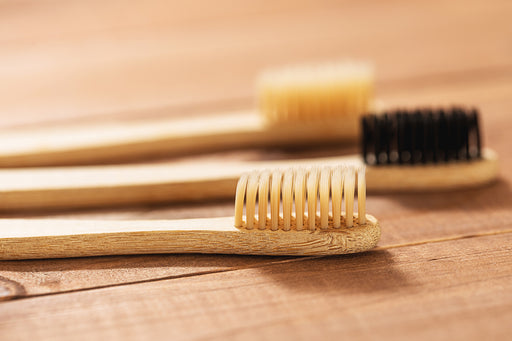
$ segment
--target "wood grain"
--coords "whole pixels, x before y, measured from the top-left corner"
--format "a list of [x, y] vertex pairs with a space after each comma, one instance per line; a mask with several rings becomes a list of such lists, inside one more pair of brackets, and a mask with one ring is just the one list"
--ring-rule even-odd
[[358, 224], [357, 212], [354, 217], [354, 226], [347, 224], [341, 227], [311, 231], [306, 229], [289, 231], [280, 230], [272, 231], [269, 223], [266, 229], [238, 229], [233, 226], [235, 222], [234, 217], [176, 220], [122, 221], [48, 220], [14, 219], [0, 220], [0, 259], [7, 260], [83, 257], [113, 255], [122, 255], [170, 253], [238, 254], [288, 256], [305, 256], [345, 254], [363, 252], [375, 247], [380, 237], [380, 228], [377, 220], [372, 216], [366, 215], [366, 224]]
[[13, 338], [36, 337], [46, 339], [86, 339], [107, 337], [130, 340], [142, 337], [152, 338], [209, 339], [309, 338], [320, 332], [327, 340], [342, 335], [356, 339], [369, 339], [368, 333], [378, 333], [380, 338], [408, 339], [413, 336], [417, 339], [467, 337], [499, 339], [504, 337], [512, 330], [508, 320], [512, 317], [510, 308], [512, 265], [510, 256], [512, 233], [495, 236], [475, 238], [367, 253], [362, 256], [333, 257], [272, 265], [251, 269], [118, 287], [3, 303], [0, 307], [0, 328]]
[[288, 257], [260, 257], [225, 255], [195, 255], [179, 254], [177, 255], [147, 255], [99, 257], [85, 258], [20, 261], [5, 261], [1, 262], [2, 275], [0, 275], [0, 301], [30, 296], [34, 296], [94, 289], [120, 285], [126, 285], [151, 281], [200, 275], [208, 273], [221, 272], [241, 268], [255, 267], [270, 263], [284, 261]]
[[[363, 255], [317, 259], [182, 255], [162, 255], [0, 262], [1, 296], [24, 298], [0, 303], [0, 334], [2, 339], [187, 339], [373, 339], [463, 340], [507, 339], [512, 331], [511, 262], [510, 254], [512, 217], [510, 130], [512, 51], [510, 47], [512, 2], [506, 1], [366, 1], [356, 3], [324, 1], [231, 2], [169, 4], [157, 1], [88, 1], [5, 1], [0, 4], [0, 124], [3, 132], [14, 128], [125, 121], [151, 117], [215, 115], [226, 110], [252, 108], [252, 79], [261, 68], [285, 63], [356, 57], [377, 62], [377, 96], [390, 106], [472, 104], [481, 108], [484, 142], [500, 155], [501, 179], [491, 186], [468, 190], [418, 195], [402, 194], [367, 196], [368, 212], [378, 217], [382, 225], [381, 247], [400, 246]], [[128, 219], [160, 219], [232, 215], [232, 202], [208, 202], [193, 206], [148, 206], [125, 209], [63, 212], [2, 213], [2, 217]], [[277, 149], [262, 154], [258, 151], [210, 155], [195, 160], [214, 160], [291, 158]], [[321, 150], [293, 151], [291, 155], [325, 156], [341, 151], [335, 146]], [[403, 246], [441, 238], [449, 241]]]
[[[319, 61], [342, 58], [358, 58], [374, 60], [378, 71], [378, 79], [382, 82], [455, 72], [510, 67], [510, 50], [506, 42], [512, 31], [508, 22], [511, 4], [500, 0], [495, 7], [482, 2], [458, 0], [447, 4], [441, 1], [422, 2], [413, 6], [399, 2], [383, 3], [376, 1], [346, 5], [333, 2], [284, 2], [277, 5], [250, 5], [225, 1], [220, 7], [184, 5], [162, 10], [165, 5], [154, 3], [146, 5], [135, 1], [127, 3], [121, 12], [116, 2], [96, 2], [89, 8], [77, 2], [65, 4], [61, 1], [48, 6], [54, 11], [29, 1], [25, 6], [8, 3], [3, 5], [0, 35], [2, 40], [0, 76], [3, 80], [0, 90], [3, 116], [2, 126], [60, 119], [71, 119], [89, 116], [100, 122], [104, 115], [117, 114], [114, 120], [122, 120], [134, 112], [140, 117], [169, 114], [187, 104], [211, 102], [218, 105], [203, 106], [203, 111], [219, 110], [219, 102], [226, 101], [228, 105], [234, 100], [247, 108], [252, 106], [254, 76], [264, 67], [303, 61]], [[70, 30], [59, 29], [67, 23]]]

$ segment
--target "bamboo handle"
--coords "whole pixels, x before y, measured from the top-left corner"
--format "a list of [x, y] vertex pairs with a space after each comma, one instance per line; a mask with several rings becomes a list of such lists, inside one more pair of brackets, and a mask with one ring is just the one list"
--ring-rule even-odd
[[380, 228], [377, 221], [373, 216], [367, 215], [367, 224], [348, 228], [324, 231], [297, 231], [239, 230], [233, 227], [234, 218], [217, 218], [158, 221], [97, 221], [0, 219], [0, 260], [51, 258], [162, 253], [208, 253], [270, 255], [325, 255], [351, 253], [364, 251], [374, 247], [380, 238]]
[[48, 129], [29, 130], [8, 134], [2, 134], [0, 141], [0, 167], [62, 166], [67, 165], [110, 163], [164, 155], [169, 156], [188, 155], [194, 153], [204, 153], [209, 151], [275, 145], [299, 145], [346, 140], [354, 140], [358, 135], [359, 122], [357, 116], [344, 118], [342, 124], [320, 122], [306, 125], [294, 122], [280, 126], [266, 125], [257, 111], [242, 111], [216, 116], [177, 120], [158, 120], [129, 123]]
[[484, 149], [482, 153], [482, 158], [476, 160], [434, 164], [398, 165], [389, 166], [387, 165], [367, 167], [367, 187], [369, 191], [375, 192], [426, 191], [434, 191], [460, 189], [480, 186], [488, 183], [496, 179], [499, 171], [497, 154], [493, 151], [489, 149]]
[[[227, 198], [234, 199], [236, 184], [240, 175], [251, 170], [320, 165], [335, 165], [348, 162], [362, 164], [361, 158], [355, 156], [349, 157], [341, 157], [265, 162], [216, 162], [204, 163], [140, 165], [46, 168], [28, 169], [8, 169], [0, 170], [0, 211], [113, 206], [163, 202], [180, 202]], [[474, 161], [432, 165], [368, 166], [366, 176], [368, 192], [410, 191], [429, 191], [462, 188], [481, 185], [489, 182], [496, 178], [498, 173], [497, 155], [492, 150], [484, 150], [482, 159]]]
[[250, 162], [210, 162], [178, 164], [170, 163], [159, 164], [108, 166], [48, 168], [0, 169], [0, 211], [7, 211], [33, 209], [95, 207], [165, 202], [178, 202], [230, 198], [234, 200], [236, 184], [241, 174], [258, 169], [286, 167], [301, 165], [336, 164], [349, 160], [357, 160], [357, 158], [312, 159], [296, 161]]

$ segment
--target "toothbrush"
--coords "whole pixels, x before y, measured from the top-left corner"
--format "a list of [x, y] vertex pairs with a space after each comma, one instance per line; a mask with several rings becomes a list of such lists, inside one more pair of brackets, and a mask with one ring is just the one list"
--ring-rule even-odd
[[[339, 166], [309, 169], [290, 169], [283, 171], [257, 171], [245, 174], [239, 179], [236, 191], [234, 217], [222, 218], [159, 221], [85, 221], [0, 219], [0, 259], [4, 260], [138, 254], [161, 253], [217, 253], [263, 255], [292, 255], [296, 256], [345, 254], [365, 251], [375, 247], [380, 237], [380, 228], [377, 220], [365, 211], [366, 202], [364, 167]], [[354, 199], [357, 184], [358, 213], [354, 212]], [[345, 212], [342, 212], [342, 197], [344, 197]]]
[[[21, 169], [10, 169], [0, 170], [0, 212], [33, 209], [49, 209], [130, 205], [144, 203], [177, 202], [231, 198], [238, 179], [242, 174], [253, 169], [264, 169], [297, 166], [307, 167], [316, 164], [333, 165], [343, 163], [358, 165], [368, 164], [366, 176], [369, 191], [376, 192], [405, 191], [434, 191], [456, 189], [483, 185], [496, 179], [498, 172], [497, 154], [489, 149], [481, 149], [478, 116], [476, 110], [448, 109], [392, 112], [388, 114], [365, 116], [363, 120], [362, 156], [355, 156], [264, 162], [221, 162], [174, 164], [103, 166]], [[456, 133], [450, 136], [452, 130]]]
[[337, 141], [356, 140], [359, 135], [358, 122], [360, 116], [370, 110], [373, 104], [373, 69], [369, 64], [360, 62], [341, 62], [330, 64], [295, 66], [264, 72], [257, 81], [257, 98], [259, 110], [250, 110], [229, 113], [207, 118], [198, 118], [146, 121], [113, 125], [100, 125], [76, 127], [68, 127], [8, 133], [3, 133], [0, 139], [0, 167], [22, 167], [112, 163], [154, 156], [187, 155], [193, 153], [248, 147], [299, 145]]

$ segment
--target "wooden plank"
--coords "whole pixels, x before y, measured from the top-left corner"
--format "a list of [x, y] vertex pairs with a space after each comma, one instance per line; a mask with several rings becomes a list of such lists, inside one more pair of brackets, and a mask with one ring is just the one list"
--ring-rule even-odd
[[[54, 1], [3, 1], [0, 5], [2, 21], [0, 23], [0, 41], [5, 44], [18, 45], [36, 43], [42, 41], [73, 41], [80, 38], [103, 35], [110, 35], [117, 31], [135, 31], [161, 28], [200, 27], [223, 20], [244, 20], [248, 17], [265, 15], [271, 13], [280, 13], [284, 15], [292, 11], [307, 11], [318, 6], [318, 2], [282, 0], [270, 3], [251, 2], [243, 3], [233, 2], [229, 0], [218, 0], [214, 6], [208, 6], [197, 0], [171, 4], [157, 0], [139, 1], [126, 1], [121, 4], [115, 1], [92, 1], [86, 6], [79, 1]], [[322, 1], [322, 7], [332, 5], [333, 1]], [[24, 29], [15, 33], [11, 27], [19, 27]], [[68, 28], [63, 32], [62, 27]]]
[[[396, 89], [388, 94], [391, 103], [410, 98], [419, 102], [424, 98], [435, 101], [435, 93], [450, 98], [457, 102], [466, 102], [470, 98], [484, 110], [484, 132], [487, 144], [496, 149], [501, 156], [502, 180], [488, 187], [447, 193], [378, 195], [367, 197], [367, 211], [379, 218], [383, 231], [380, 246], [400, 244], [460, 235], [472, 235], [477, 233], [512, 228], [512, 193], [510, 189], [511, 173], [504, 171], [512, 166], [507, 135], [512, 129], [512, 120], [508, 119], [509, 109], [512, 103], [509, 78], [494, 80], [467, 82], [463, 85], [456, 83], [451, 87], [447, 84], [441, 90], [437, 86], [412, 89]], [[156, 279], [161, 277], [191, 275], [205, 271], [222, 271], [226, 268], [265, 263], [273, 260], [225, 258], [228, 256], [182, 256], [174, 264], [174, 256], [155, 256], [137, 256], [133, 267], [125, 267], [131, 258], [112, 258], [69, 260], [9, 262], [0, 262], [0, 276], [5, 277], [2, 286], [12, 288], [14, 282], [23, 289], [23, 295], [34, 295]], [[233, 204], [229, 202], [219, 203], [206, 203], [194, 206], [186, 205], [165, 207], [161, 206], [127, 208], [119, 210], [103, 210], [76, 212], [32, 213], [33, 218], [96, 219], [172, 219], [228, 216], [233, 214]], [[19, 292], [5, 289], [3, 299], [14, 298]], [[248, 158], [259, 154], [228, 154], [228, 157]], [[205, 268], [197, 269], [196, 263], [210, 264]], [[479, 91], [479, 84], [485, 85], [486, 91]], [[208, 158], [221, 158], [227, 156], [220, 154]], [[2, 217], [22, 217], [7, 214]], [[48, 281], [57, 284], [47, 285]], [[56, 271], [60, 267], [64, 270]]]
[[[251, 105], [251, 82], [259, 68], [290, 61], [319, 60], [347, 55], [367, 58], [377, 61], [379, 97], [394, 105], [471, 102], [483, 109], [485, 143], [498, 151], [502, 158], [502, 180], [490, 187], [468, 191], [423, 195], [397, 195], [369, 197], [368, 208], [386, 225], [381, 246], [412, 243], [430, 239], [473, 235], [511, 228], [510, 153], [510, 68], [511, 2], [431, 2], [407, 4], [401, 1], [346, 4], [341, 3], [295, 2], [247, 5], [221, 1], [214, 6], [179, 4], [176, 11], [125, 1], [122, 11], [112, 2], [94, 2], [88, 10], [79, 2], [52, 1], [53, 7], [31, 1], [0, 7], [1, 126], [7, 127], [50, 120], [98, 121], [211, 111]], [[167, 256], [115, 257], [0, 263], [1, 294], [50, 295], [0, 303], [0, 334], [2, 339], [47, 338], [77, 339], [204, 338], [212, 339], [269, 338], [369, 339], [378, 338], [411, 339], [506, 339], [512, 331], [509, 322], [512, 318], [510, 233], [377, 251], [356, 256], [319, 259], [270, 259], [221, 256]], [[232, 203], [207, 203], [198, 207], [150, 207], [110, 211], [35, 213], [31, 216], [92, 217], [109, 219], [205, 217], [232, 214]], [[209, 158], [262, 158], [258, 151], [244, 154], [214, 155]], [[271, 151], [264, 158], [283, 157], [279, 151]], [[81, 21], [76, 14], [85, 12], [89, 20]], [[67, 290], [84, 290], [76, 293], [58, 294]], [[333, 151], [305, 151], [315, 155]], [[112, 285], [117, 286], [98, 290], [92, 288]]]
[[[99, 121], [104, 114], [136, 112], [140, 115], [162, 115], [186, 103], [201, 103], [226, 100], [229, 104], [234, 100], [246, 107], [252, 106], [254, 76], [262, 67], [300, 61], [319, 61], [346, 56], [374, 60], [378, 70], [378, 80], [383, 82], [438, 73], [510, 67], [511, 56], [506, 41], [512, 32], [508, 20], [512, 11], [510, 2], [503, 1], [491, 7], [482, 2], [426, 2], [407, 7], [400, 1], [388, 3], [375, 1], [347, 6], [335, 2], [317, 6], [317, 2], [307, 2], [288, 12], [295, 4], [291, 2], [265, 10], [255, 5], [244, 11], [245, 4], [224, 3], [220, 8], [235, 7], [224, 16], [219, 11], [204, 9], [195, 15], [185, 14], [179, 19], [180, 8], [163, 10], [161, 6], [147, 7], [151, 13], [175, 13], [158, 15], [154, 24], [148, 19], [139, 19], [140, 4], [132, 3], [120, 15], [116, 4], [96, 5], [99, 11], [85, 10], [85, 18], [95, 15], [100, 27], [95, 30], [91, 23], [82, 30], [79, 22], [69, 23], [83, 7], [74, 2], [55, 12], [34, 9], [25, 18], [22, 9], [6, 11], [4, 16], [12, 15], [12, 21], [4, 20], [4, 40], [11, 41], [0, 48], [2, 57], [0, 99], [2, 112], [7, 113], [1, 123], [4, 127], [38, 120], [75, 118], [92, 115]], [[57, 26], [62, 20], [72, 26], [71, 33], [57, 33]], [[24, 32], [27, 25], [28, 36], [17, 39], [13, 32]], [[52, 29], [36, 31], [47, 22]], [[201, 14], [211, 19], [202, 22]], [[58, 32], [64, 32], [59, 24]]]
[[224, 255], [205, 256], [181, 254], [183, 255], [150, 255], [115, 257], [92, 257], [87, 258], [21, 261], [6, 261], [0, 262], [0, 301], [36, 295], [60, 292], [66, 292], [137, 283], [205, 274], [233, 270], [239, 268], [248, 268], [265, 264], [282, 261], [289, 258], [283, 257], [259, 257]]
[[512, 330], [509, 322], [512, 317], [512, 261], [511, 252], [512, 233], [473, 238], [370, 252], [365, 254], [305, 260], [236, 271], [126, 286], [7, 302], [0, 305], [0, 329], [5, 339], [97, 339], [128, 340], [144, 338], [159, 339], [214, 339], [309, 338], [336, 339], [340, 335], [359, 340], [381, 338], [430, 340], [434, 339], [504, 339]]

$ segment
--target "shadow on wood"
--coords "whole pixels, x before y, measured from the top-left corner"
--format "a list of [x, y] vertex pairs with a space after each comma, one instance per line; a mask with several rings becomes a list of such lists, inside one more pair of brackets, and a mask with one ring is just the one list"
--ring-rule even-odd
[[353, 294], [380, 291], [395, 291], [400, 287], [411, 286], [410, 280], [395, 268], [393, 256], [389, 251], [385, 250], [371, 251], [359, 254], [354, 254], [308, 259], [298, 262], [283, 263], [256, 269], [262, 273], [268, 278], [272, 280], [279, 286], [285, 286], [289, 289], [312, 293], [322, 292], [326, 294]]
[[0, 296], [1, 300], [95, 289], [116, 286], [175, 279], [205, 275], [229, 271], [247, 270], [260, 272], [263, 277], [279, 285], [285, 286], [292, 290], [319, 292], [334, 290], [341, 293], [369, 292], [387, 290], [391, 291], [410, 284], [402, 274], [394, 268], [394, 259], [388, 251], [373, 251], [366, 253], [317, 258], [216, 255], [200, 255], [192, 254], [128, 256], [118, 257], [95, 257], [68, 259], [5, 261], [0, 262]]

